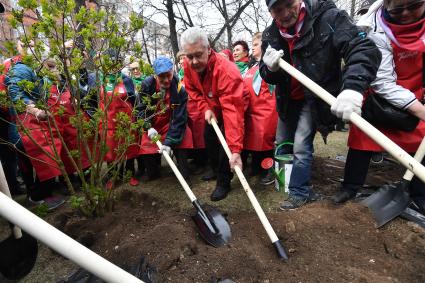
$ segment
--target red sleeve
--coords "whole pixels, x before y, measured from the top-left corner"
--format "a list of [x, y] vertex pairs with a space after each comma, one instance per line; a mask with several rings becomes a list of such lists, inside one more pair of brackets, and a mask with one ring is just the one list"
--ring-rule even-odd
[[208, 103], [207, 102], [204, 97], [201, 89], [197, 88], [195, 84], [193, 79], [193, 75], [192, 71], [187, 68], [186, 63], [185, 61], [184, 68], [184, 73], [185, 75], [183, 79], [184, 86], [187, 93], [190, 97], [190, 99], [191, 99], [197, 103], [199, 109], [204, 113], [209, 109]]
[[224, 124], [226, 140], [232, 153], [240, 153], [243, 145], [244, 129], [244, 84], [241, 76], [235, 65], [234, 70], [231, 68], [226, 71], [220, 72], [223, 74], [219, 79], [217, 85], [219, 96], [220, 106], [221, 106]]

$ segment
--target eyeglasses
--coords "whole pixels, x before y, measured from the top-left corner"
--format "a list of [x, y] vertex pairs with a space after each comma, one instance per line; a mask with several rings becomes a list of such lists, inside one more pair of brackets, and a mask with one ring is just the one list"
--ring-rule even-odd
[[197, 52], [193, 54], [186, 54], [186, 58], [190, 61], [194, 60], [195, 59], [199, 60], [200, 59], [204, 56], [205, 51], [200, 51], [202, 52]]
[[391, 9], [392, 10], [387, 10], [390, 15], [397, 16], [402, 14], [404, 10], [413, 11], [414, 11], [421, 8], [425, 2], [425, 1], [418, 1], [420, 2], [416, 2], [403, 7], [399, 7]]

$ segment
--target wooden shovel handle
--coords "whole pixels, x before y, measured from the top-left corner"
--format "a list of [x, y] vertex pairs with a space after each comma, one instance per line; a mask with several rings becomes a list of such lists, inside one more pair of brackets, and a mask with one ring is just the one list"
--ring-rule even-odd
[[[165, 158], [167, 162], [171, 168], [182, 186], [189, 198], [192, 203], [197, 199], [190, 188], [186, 181], [173, 161], [169, 154], [165, 151], [162, 152], [162, 153]], [[162, 143], [159, 141], [156, 142], [156, 143], [159, 149], [160, 148], [162, 147]]]
[[[10, 198], [11, 200], [12, 198], [8, 185], [4, 172], [1, 162], [0, 163], [0, 191]], [[13, 232], [14, 236], [16, 239], [20, 239], [22, 236], [22, 230], [18, 227], [15, 225], [13, 228]]]
[[[372, 139], [382, 147], [401, 163], [404, 166], [424, 182], [425, 182], [425, 167], [406, 152], [372, 125], [355, 112], [350, 115], [350, 121], [358, 127]], [[332, 105], [336, 102], [336, 98], [309, 78], [292, 66], [282, 59], [280, 59], [279, 66], [285, 71], [309, 89], [328, 104]]]
[[[425, 155], [425, 137], [424, 137], [416, 152], [413, 158], [419, 162], [421, 162]], [[405, 174], [404, 173], [403, 179], [407, 181], [411, 181], [414, 175], [414, 173], [410, 170], [408, 169]]]
[[[252, 205], [269, 237], [271, 241], [275, 246], [278, 252], [280, 257], [286, 260], [287, 256], [276, 234], [266, 216], [258, 201], [248, 183], [240, 167], [235, 165], [235, 171]], [[220, 129], [217, 124], [217, 122], [214, 118], [210, 120], [213, 127], [229, 159], [231, 158], [232, 154], [224, 137]]]

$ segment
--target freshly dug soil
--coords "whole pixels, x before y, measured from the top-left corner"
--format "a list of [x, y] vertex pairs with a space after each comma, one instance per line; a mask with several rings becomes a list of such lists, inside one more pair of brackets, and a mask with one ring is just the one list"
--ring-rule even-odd
[[[191, 218], [193, 210], [169, 204], [140, 190], [124, 188], [115, 212], [100, 219], [87, 219], [68, 209], [64, 209], [51, 216], [51, 222], [57, 227], [106, 258], [119, 265], [133, 265], [143, 255], [152, 267], [156, 269], [154, 282], [216, 282], [225, 278], [238, 282], [425, 282], [425, 229], [398, 218], [379, 230], [374, 228], [374, 221], [368, 209], [355, 202], [340, 206], [334, 206], [326, 197], [337, 191], [338, 179], [342, 177], [343, 162], [329, 159], [315, 158], [313, 180], [315, 190], [325, 195], [325, 199], [305, 206], [295, 211], [282, 212], [275, 209], [266, 214], [289, 254], [290, 258], [288, 262], [283, 262], [278, 259], [267, 235], [254, 211], [228, 210], [221, 207], [222, 214], [226, 214], [232, 230], [232, 239], [228, 245], [218, 248], [207, 245], [200, 237]], [[398, 180], [404, 170], [388, 161], [385, 165], [372, 166], [368, 180], [369, 185], [380, 185], [385, 181]], [[63, 260], [60, 256], [56, 256], [58, 261]]]

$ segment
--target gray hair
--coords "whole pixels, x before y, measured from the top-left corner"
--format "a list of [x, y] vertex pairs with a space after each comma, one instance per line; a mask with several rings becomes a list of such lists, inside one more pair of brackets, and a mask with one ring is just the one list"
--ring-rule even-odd
[[180, 40], [180, 43], [183, 50], [186, 44], [194, 44], [198, 42], [201, 42], [204, 47], [209, 47], [209, 44], [207, 35], [204, 30], [198, 27], [190, 27], [182, 33]]

